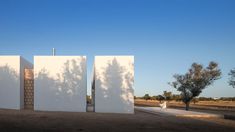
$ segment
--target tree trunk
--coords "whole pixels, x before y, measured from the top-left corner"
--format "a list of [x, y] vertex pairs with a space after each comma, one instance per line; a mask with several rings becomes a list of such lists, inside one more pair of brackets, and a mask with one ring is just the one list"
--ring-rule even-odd
[[189, 110], [189, 106], [190, 102], [186, 102], [185, 104], [186, 104], [185, 110], [188, 111]]

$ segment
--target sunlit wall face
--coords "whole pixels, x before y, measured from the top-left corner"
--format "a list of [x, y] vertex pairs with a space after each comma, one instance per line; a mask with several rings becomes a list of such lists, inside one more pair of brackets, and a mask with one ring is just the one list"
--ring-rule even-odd
[[86, 70], [86, 56], [35, 56], [34, 59], [34, 110], [59, 111], [68, 111], [85, 112], [86, 110], [87, 79]]
[[95, 84], [94, 82], [95, 88], [95, 112], [119, 113], [134, 113], [134, 57], [132, 56], [97, 56], [95, 57], [94, 68], [94, 78]]
[[19, 56], [0, 56], [0, 108], [15, 109], [22, 109], [24, 106], [24, 68], [32, 68], [32, 64], [27, 61], [21, 57]]
[[1, 56], [0, 59], [0, 107], [3, 108], [16, 109], [20, 109], [20, 75], [19, 77], [20, 71], [20, 57], [18, 56]]

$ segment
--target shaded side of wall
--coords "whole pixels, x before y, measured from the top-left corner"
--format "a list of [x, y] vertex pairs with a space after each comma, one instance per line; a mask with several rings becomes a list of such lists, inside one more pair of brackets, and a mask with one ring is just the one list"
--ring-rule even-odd
[[95, 91], [95, 97], [94, 95], [95, 101], [95, 112], [114, 113], [134, 113], [134, 57], [132, 56], [96, 56], [95, 59], [94, 77], [95, 76], [93, 83], [94, 81]]
[[91, 111], [95, 112], [95, 108], [94, 110], [95, 106], [95, 64], [93, 64], [91, 75], [91, 100], [92, 98], [91, 103], [93, 107], [93, 110]]
[[85, 112], [86, 110], [87, 81], [86, 68], [86, 56], [35, 56], [34, 59], [34, 110], [55, 111], [64, 111]]
[[24, 107], [24, 83], [25, 69], [33, 69], [33, 64], [28, 61], [22, 57], [20, 57], [20, 108], [23, 109]]
[[25, 74], [24, 77], [24, 109], [26, 109], [33, 110], [34, 98], [34, 80], [33, 69], [25, 69], [24, 74]]

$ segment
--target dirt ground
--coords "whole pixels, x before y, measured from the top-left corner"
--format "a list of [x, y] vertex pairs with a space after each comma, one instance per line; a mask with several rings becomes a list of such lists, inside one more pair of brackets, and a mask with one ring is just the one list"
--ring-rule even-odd
[[0, 109], [0, 131], [3, 132], [82, 132], [138, 132], [147, 131], [172, 132], [182, 131], [193, 132], [206, 132], [210, 131], [217, 132], [221, 132], [226, 131], [230, 132], [235, 131], [235, 121], [232, 121], [220, 119], [200, 119], [184, 118], [162, 115], [155, 115], [139, 111], [135, 111], [135, 114], [106, 114], [87, 112], [88, 113], [54, 112], [38, 112], [26, 110], [20, 110], [22, 111], [14, 110], [6, 110]]

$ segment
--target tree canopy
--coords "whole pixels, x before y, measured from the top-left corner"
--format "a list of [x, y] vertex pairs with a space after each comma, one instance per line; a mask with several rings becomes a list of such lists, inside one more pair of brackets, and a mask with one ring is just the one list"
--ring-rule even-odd
[[146, 100], [149, 100], [151, 97], [148, 95], [150, 94], [146, 94], [142, 97]]
[[212, 84], [213, 84], [214, 81], [220, 79], [221, 73], [220, 69], [218, 68], [218, 64], [215, 62], [210, 62], [208, 66], [209, 67], [204, 68], [203, 65], [197, 63], [193, 63], [191, 67], [186, 74], [183, 75], [177, 74], [174, 75], [175, 81], [171, 83], [170, 84], [179, 91], [181, 92], [182, 101], [186, 104], [186, 110], [188, 110], [189, 104], [191, 100], [195, 97], [199, 96], [203, 89]]
[[235, 87], [235, 68], [233, 69], [229, 72], [230, 79], [229, 80], [229, 85], [233, 87], [234, 89]]

